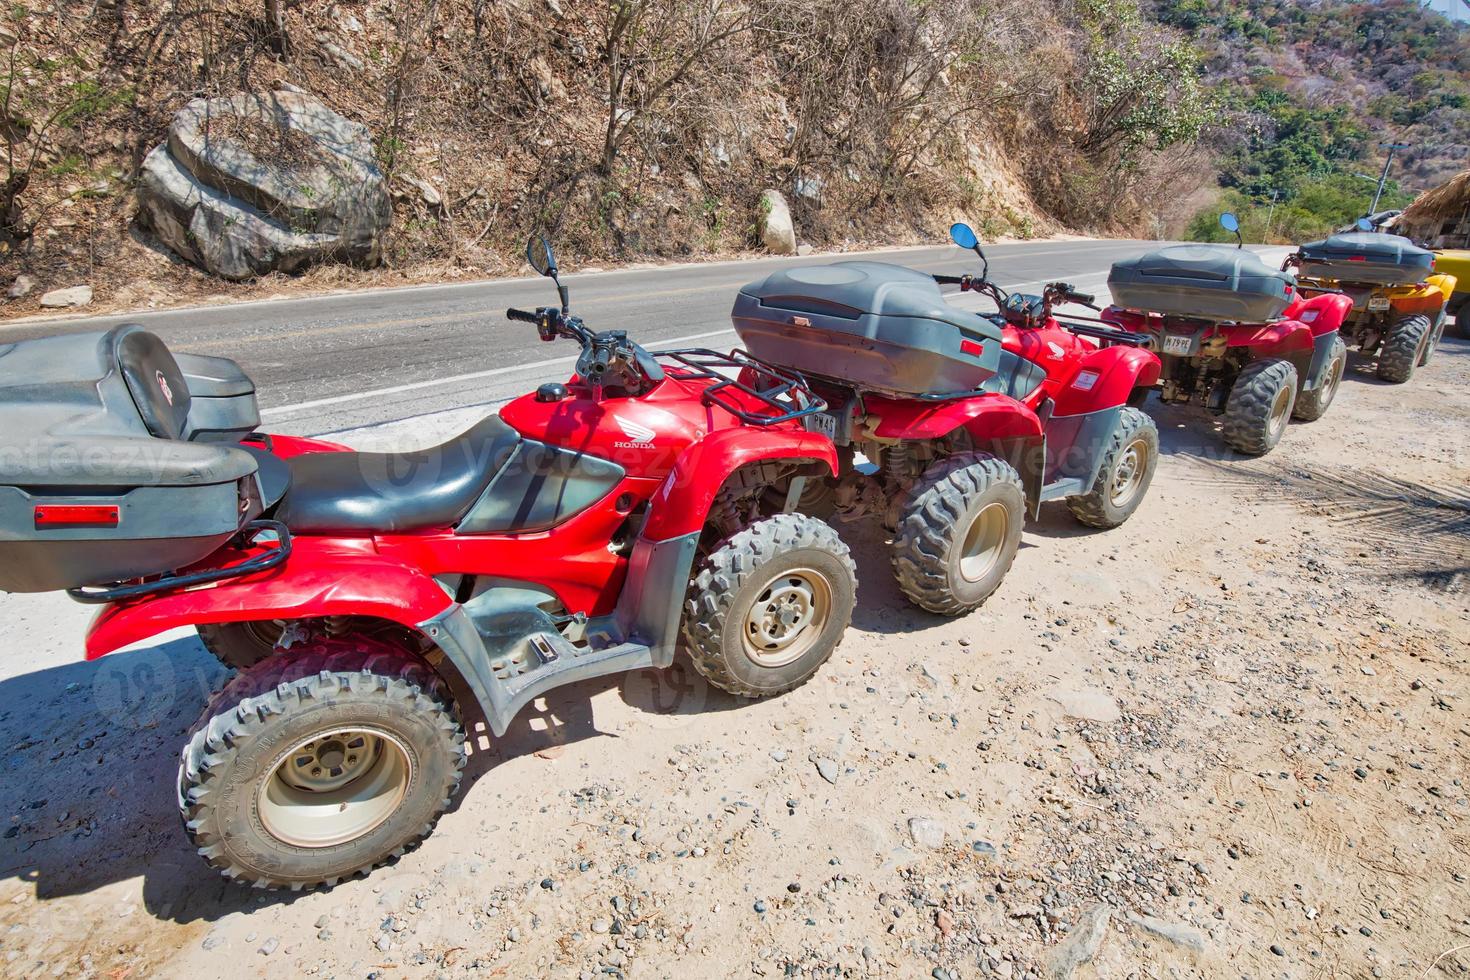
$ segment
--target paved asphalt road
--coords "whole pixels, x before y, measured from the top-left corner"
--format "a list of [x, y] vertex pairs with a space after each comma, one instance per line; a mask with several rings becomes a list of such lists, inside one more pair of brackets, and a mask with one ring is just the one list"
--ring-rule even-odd
[[[0, 342], [106, 328], [126, 320], [143, 323], [178, 351], [227, 356], [238, 360], [256, 382], [267, 430], [321, 435], [458, 408], [498, 403], [569, 371], [576, 350], [567, 340], [543, 345], [530, 326], [504, 320], [506, 306], [529, 308], [555, 301], [555, 292], [545, 280], [530, 278], [399, 289], [108, 317], [59, 319], [0, 325]], [[840, 261], [853, 255], [773, 259], [586, 274], [566, 273], [574, 310], [595, 329], [624, 329], [646, 346], [731, 346], [736, 342], [727, 317], [737, 288], [783, 266]], [[1012, 289], [1031, 289], [1045, 281], [1068, 279], [1085, 289], [1100, 286], [1112, 261], [1137, 254], [1157, 244], [1122, 240], [999, 244], [988, 249], [992, 279]], [[973, 254], [949, 247], [892, 250], [872, 257], [948, 274], [978, 271]]]

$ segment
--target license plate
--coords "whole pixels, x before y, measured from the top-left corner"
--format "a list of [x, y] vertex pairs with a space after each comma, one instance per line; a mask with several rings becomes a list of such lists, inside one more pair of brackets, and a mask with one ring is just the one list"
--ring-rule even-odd
[[1192, 352], [1195, 338], [1191, 335], [1165, 335], [1163, 342], [1163, 352], [1167, 354], [1180, 355], [1188, 355]]
[[1385, 296], [1370, 296], [1367, 303], [1367, 308], [1372, 311], [1379, 311], [1388, 310], [1391, 304], [1389, 298]]
[[831, 440], [835, 441], [836, 431], [836, 417], [830, 412], [819, 412], [805, 417], [806, 427], [808, 431], [820, 434]]

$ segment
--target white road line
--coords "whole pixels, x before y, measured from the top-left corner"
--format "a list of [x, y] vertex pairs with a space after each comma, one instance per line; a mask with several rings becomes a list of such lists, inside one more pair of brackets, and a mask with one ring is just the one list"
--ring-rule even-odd
[[[269, 408], [260, 411], [262, 419], [292, 415], [300, 412], [368, 399], [445, 386], [492, 377], [573, 364], [576, 356], [566, 356], [388, 387]], [[717, 330], [659, 341], [658, 346], [670, 346], [732, 334], [733, 328]], [[1011, 292], [1043, 285], [1056, 279], [1046, 279], [1007, 284]], [[1073, 274], [1076, 280], [1097, 278], [1103, 273]]]
[[[577, 356], [567, 356], [417, 382], [263, 409], [260, 413], [262, 418], [274, 418], [307, 410], [342, 404], [365, 399], [375, 398], [491, 377], [575, 363]], [[659, 341], [659, 346], [671, 346], [733, 333], [733, 328], [717, 330]]]
[[[38, 314], [0, 322], [0, 331], [92, 319], [127, 320], [131, 318], [156, 318], [251, 307], [338, 301], [361, 297], [390, 296], [439, 291], [443, 292], [536, 282], [542, 277], [531, 275], [468, 279], [464, 281], [332, 290], [296, 296], [280, 296], [264, 299], [102, 313]], [[613, 277], [630, 274], [667, 272], [691, 269], [709, 269], [759, 263], [838, 260], [936, 250], [946, 247], [948, 243], [938, 242], [931, 244], [906, 245], [847, 252], [829, 251], [815, 252], [808, 256], [753, 256], [705, 262], [657, 263], [610, 269], [593, 267], [596, 271], [563, 270], [579, 279]], [[998, 242], [993, 247], [999, 249], [1019, 246], [1018, 252], [1005, 258], [1021, 258], [1074, 252], [1079, 245], [1097, 247], [1133, 243], [1129, 240], [1080, 238], [1061, 241], [1046, 240]], [[1063, 248], [1040, 250], [1032, 246], [1056, 244]]]

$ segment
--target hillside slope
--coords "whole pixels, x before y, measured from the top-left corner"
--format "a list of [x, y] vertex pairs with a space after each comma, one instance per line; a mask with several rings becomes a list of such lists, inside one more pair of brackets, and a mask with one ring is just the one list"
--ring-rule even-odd
[[[1470, 26], [1455, 23], [1411, 0], [1365, 3], [1322, 0], [1301, 3], [1278, 0], [1157, 0], [1152, 13], [1162, 22], [1187, 33], [1202, 52], [1206, 75], [1227, 108], [1215, 137], [1225, 205], [1242, 211], [1248, 236], [1291, 243], [1315, 236], [1367, 212], [1385, 156], [1381, 142], [1409, 144], [1395, 156], [1391, 180], [1379, 208], [1402, 207], [1415, 193], [1433, 187], [1463, 168], [1470, 155]], [[1213, 208], [1192, 228], [1197, 238], [1213, 235]]]
[[1405, 0], [1374, 4], [1261, 0], [996, 0], [657, 0], [267, 0], [227, 9], [198, 0], [161, 4], [61, 1], [0, 12], [0, 132], [8, 149], [0, 194], [0, 278], [29, 277], [33, 291], [0, 306], [0, 316], [31, 312], [44, 289], [92, 283], [101, 302], [125, 307], [211, 292], [245, 294], [282, 285], [224, 286], [180, 262], [136, 227], [133, 191], [142, 157], [162, 140], [169, 119], [190, 98], [298, 86], [369, 129], [396, 201], [382, 270], [314, 269], [307, 285], [453, 278], [519, 269], [519, 245], [533, 228], [550, 230], [570, 262], [727, 254], [758, 246], [756, 201], [768, 186], [790, 199], [800, 238], [820, 247], [936, 238], [949, 221], [965, 216], [988, 237], [1074, 231], [1179, 234], [1195, 209], [1215, 210], [1221, 186], [1252, 228], [1252, 206], [1279, 196], [1272, 236], [1297, 235], [1355, 208], [1367, 185], [1350, 173], [1371, 166], [1374, 140], [1390, 132], [1416, 143], [1407, 158], [1412, 180], [1428, 180], [1465, 156], [1467, 32]]
[[[10, 160], [6, 265], [52, 286], [86, 280], [116, 292], [151, 278], [172, 291], [220, 287], [166, 261], [133, 226], [131, 190], [141, 157], [160, 141], [171, 115], [191, 97], [296, 85], [370, 128], [397, 200], [385, 261], [391, 270], [422, 278], [512, 268], [527, 231], [549, 227], [570, 259], [696, 256], [753, 247], [758, 194], [775, 186], [791, 200], [801, 238], [819, 245], [929, 237], [963, 214], [989, 235], [1031, 236], [1067, 227], [1127, 229], [1152, 213], [1160, 189], [1196, 167], [1185, 149], [1205, 118], [1192, 54], [1172, 33], [1160, 35], [1129, 0], [978, 6], [963, 0], [661, 0], [459, 0], [266, 3], [234, 13], [194, 0], [165, 5], [58, 2], [52, 9], [11, 7], [0, 21], [0, 43], [10, 47], [3, 99]], [[319, 271], [318, 277], [357, 278], [351, 271]]]

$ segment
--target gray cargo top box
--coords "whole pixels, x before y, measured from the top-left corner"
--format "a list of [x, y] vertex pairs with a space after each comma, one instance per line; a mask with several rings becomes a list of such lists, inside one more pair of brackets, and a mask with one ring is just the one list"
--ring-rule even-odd
[[1411, 284], [1420, 282], [1433, 272], [1434, 252], [1418, 247], [1403, 236], [1370, 232], [1356, 232], [1336, 235], [1300, 246], [1301, 274], [1305, 276], [1379, 285]]
[[258, 422], [253, 386], [234, 363], [220, 358], [174, 357], [158, 338], [135, 324], [105, 332], [71, 335], [0, 345], [0, 592], [45, 591], [114, 582], [176, 570], [207, 556], [263, 510], [255, 456], [235, 442]]
[[997, 372], [1001, 353], [1001, 328], [987, 318], [949, 306], [931, 276], [901, 266], [874, 262], [855, 261], [782, 270], [740, 289], [732, 311], [733, 324], [744, 345], [758, 358], [812, 375], [871, 390], [899, 394], [936, 394], [976, 390]]
[[1115, 305], [1134, 310], [1212, 321], [1264, 322], [1277, 318], [1295, 297], [1295, 276], [1271, 267], [1252, 252], [1229, 245], [1175, 245], [1149, 252], [1139, 257], [1114, 263], [1107, 282]]

